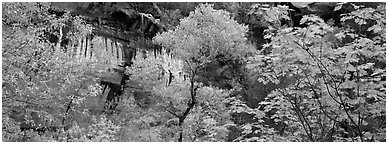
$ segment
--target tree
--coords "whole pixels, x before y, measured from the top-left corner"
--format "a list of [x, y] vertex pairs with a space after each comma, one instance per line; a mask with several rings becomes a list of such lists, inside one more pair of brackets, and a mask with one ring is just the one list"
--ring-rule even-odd
[[[179, 116], [179, 126], [181, 126], [197, 102], [197, 90], [201, 87], [195, 83], [195, 78], [197, 75], [198, 70], [213, 61], [220, 59], [224, 59], [243, 60], [249, 53], [251, 47], [248, 44], [245, 35], [247, 31], [247, 27], [239, 24], [231, 18], [227, 12], [222, 10], [214, 10], [211, 5], [201, 4], [186, 18], [182, 19], [179, 26], [173, 30], [158, 35], [153, 39], [157, 44], [161, 44], [173, 57], [181, 60], [184, 64], [184, 69], [189, 75], [189, 91], [190, 99], [185, 109]], [[180, 137], [178, 141], [182, 141], [183, 134], [181, 129]]]
[[[2, 36], [2, 135], [3, 141], [194, 141], [386, 141], [386, 87], [386, 35], [386, 18], [385, 3], [219, 3], [209, 4], [187, 3], [60, 3], [3, 3]], [[102, 111], [100, 105], [104, 96], [100, 85], [105, 78], [100, 79], [102, 70], [112, 63], [118, 64], [121, 52], [126, 64], [127, 83], [113, 86], [121, 92], [109, 91], [118, 98], [108, 97], [107, 102], [114, 98], [115, 111]], [[153, 37], [154, 44], [144, 42], [136, 36], [140, 31], [133, 29], [141, 25], [146, 35]], [[151, 31], [162, 28], [168, 29], [154, 36]], [[142, 50], [143, 57], [136, 56], [135, 46]], [[144, 56], [153, 48], [153, 56]], [[251, 42], [258, 45], [255, 52]], [[122, 47], [126, 52], [114, 50]], [[91, 27], [97, 22], [98, 27]], [[129, 34], [136, 37], [122, 36]], [[66, 8], [63, 12], [57, 9]]]
[[[353, 5], [355, 10], [341, 17], [343, 24], [341, 28], [330, 26], [317, 16], [311, 15], [302, 17], [301, 23], [309, 26], [302, 28], [285, 28], [267, 36], [272, 40], [267, 46], [272, 49], [268, 55], [260, 54], [251, 58], [248, 68], [256, 72], [259, 77], [258, 80], [263, 83], [271, 82], [280, 85], [261, 103], [261, 107], [253, 110], [259, 113], [255, 116], [260, 120], [256, 123], [243, 125], [246, 134], [258, 133], [262, 136], [241, 138], [250, 141], [264, 140], [271, 141], [385, 141], [385, 95], [385, 43], [385, 23], [385, 5], [381, 5], [375, 9], [362, 7]], [[277, 128], [269, 127], [265, 121], [267, 116], [276, 124]], [[287, 83], [281, 80], [285, 78], [289, 79]], [[340, 41], [332, 41], [336, 38]]]
[[[138, 96], [134, 95], [138, 107], [131, 106], [130, 101], [126, 102], [127, 108], [122, 108], [132, 117], [128, 120], [132, 121], [132, 129], [137, 129], [137, 127], [144, 127], [144, 122], [150, 124], [147, 129], [138, 141], [172, 141], [176, 140], [176, 132], [181, 132], [186, 134], [183, 138], [187, 141], [225, 141], [228, 133], [227, 127], [231, 125], [229, 108], [227, 106], [227, 99], [231, 91], [219, 89], [215, 87], [210, 87], [204, 86], [200, 83], [196, 83], [199, 87], [196, 93], [196, 98], [197, 102], [183, 123], [179, 126], [179, 119], [186, 109], [191, 97], [190, 92], [190, 81], [184, 78], [187, 73], [182, 73], [183, 69], [180, 60], [169, 58], [164, 52], [164, 56], [155, 57], [148, 57], [145, 59], [136, 59], [131, 67], [127, 69], [127, 73], [131, 75], [132, 90], [136, 93], [143, 95]], [[165, 125], [150, 127], [154, 123], [165, 123]], [[170, 72], [174, 78], [170, 83]], [[138, 87], [133, 85], [138, 82]], [[119, 119], [127, 119], [124, 116]], [[140, 129], [139, 133], [145, 131]], [[136, 97], [142, 97], [137, 100]], [[150, 92], [150, 95], [145, 94]]]
[[[4, 14], [3, 25], [3, 34], [2, 57], [3, 67], [2, 97], [3, 119], [11, 123], [3, 125], [3, 140], [11, 141], [58, 140], [54, 138], [53, 133], [61, 133], [61, 130], [66, 130], [74, 121], [83, 122], [87, 117], [80, 117], [76, 121], [73, 117], [83, 116], [86, 109], [85, 100], [96, 96], [100, 92], [99, 87], [96, 81], [99, 74], [93, 70], [94, 61], [79, 61], [66, 54], [57, 42], [52, 43], [46, 38], [47, 34], [61, 33], [62, 27], [68, 22], [80, 20], [78, 17], [73, 18], [66, 14], [58, 18], [48, 13], [49, 3], [3, 3]], [[79, 30], [76, 24], [73, 30], [83, 32], [85, 27], [80, 26]], [[13, 126], [19, 126], [18, 130]]]

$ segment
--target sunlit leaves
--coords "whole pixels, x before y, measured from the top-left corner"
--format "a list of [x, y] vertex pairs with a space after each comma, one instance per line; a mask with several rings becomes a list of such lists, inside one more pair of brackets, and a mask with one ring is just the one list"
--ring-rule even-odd
[[[307, 24], [307, 28], [297, 28], [286, 30], [279, 30], [271, 37], [271, 42], [266, 46], [271, 48], [272, 52], [267, 55], [258, 55], [250, 59], [247, 68], [251, 69], [257, 73], [259, 81], [267, 83], [261, 79], [275, 78], [277, 81], [269, 79], [273, 83], [277, 83], [283, 77], [290, 77], [295, 80], [290, 82], [286, 85], [280, 83], [279, 88], [271, 93], [261, 104], [266, 112], [271, 112], [271, 118], [277, 123], [287, 123], [287, 129], [281, 132], [292, 134], [296, 131], [304, 132], [293, 136], [310, 141], [328, 141], [331, 136], [324, 132], [337, 130], [354, 138], [347, 139], [335, 136], [336, 140], [361, 140], [371, 139], [371, 135], [366, 137], [361, 134], [357, 135], [355, 131], [370, 132], [362, 128], [367, 126], [381, 129], [371, 124], [372, 119], [379, 121], [379, 115], [385, 115], [385, 110], [375, 107], [385, 102], [384, 90], [385, 82], [385, 76], [377, 74], [385, 70], [384, 61], [385, 54], [381, 45], [385, 40], [385, 36], [382, 36], [381, 29], [385, 29], [385, 25], [374, 25], [385, 19], [380, 12], [372, 8], [358, 7], [348, 15], [343, 15], [344, 28], [336, 29], [328, 25], [320, 18], [312, 15], [303, 17], [301, 23]], [[346, 125], [354, 128], [341, 131], [342, 127], [336, 126], [335, 123], [344, 123], [346, 120]], [[340, 41], [325, 41], [328, 34], [336, 36]], [[372, 117], [366, 121], [363, 117]], [[377, 42], [371, 39], [380, 39]], [[373, 30], [374, 34], [368, 33]]]
[[[214, 10], [212, 5], [205, 4], [201, 4], [187, 17], [181, 20], [180, 24], [174, 29], [158, 35], [154, 38], [154, 42], [162, 45], [173, 57], [181, 60], [184, 64], [185, 71], [191, 77], [190, 82], [182, 82], [174, 83], [167, 88], [159, 87], [157, 92], [164, 96], [169, 96], [174, 103], [177, 109], [183, 111], [187, 107], [187, 103], [192, 104], [187, 100], [192, 100], [196, 99], [196, 106], [199, 106], [189, 115], [199, 115], [200, 119], [193, 119], [201, 127], [195, 127], [189, 124], [188, 127], [196, 129], [199, 131], [194, 133], [193, 139], [197, 139], [211, 141], [218, 141], [226, 138], [227, 134], [227, 128], [226, 126], [229, 122], [229, 111], [225, 111], [225, 106], [222, 101], [228, 93], [214, 88], [204, 87], [198, 83], [194, 83], [194, 79], [197, 76], [196, 71], [213, 62], [218, 61], [245, 61], [246, 57], [252, 52], [252, 47], [246, 40], [247, 27], [239, 24], [229, 16], [229, 13], [223, 10]], [[191, 119], [187, 119], [184, 123], [190, 123]], [[201, 132], [207, 134], [202, 136]]]
[[[137, 81], [143, 89], [149, 91], [155, 96], [156, 106], [164, 109], [159, 109], [160, 111], [167, 110], [177, 115], [182, 115], [191, 99], [190, 96], [190, 81], [179, 76], [180, 75], [187, 75], [183, 72], [183, 65], [181, 65], [179, 60], [173, 59], [166, 55], [161, 55], [157, 58], [151, 57], [144, 59], [136, 59], [133, 64], [132, 67], [128, 68], [126, 73], [131, 74], [131, 81]], [[205, 87], [201, 84], [195, 82], [195, 86], [199, 88], [196, 92], [196, 99], [197, 103], [186, 119], [183, 125], [185, 141], [223, 141], [227, 138], [228, 132], [228, 128], [231, 124], [229, 113], [231, 111], [225, 106], [228, 101], [224, 101], [231, 92], [213, 87]], [[167, 134], [167, 133], [160, 132], [156, 134], [166, 138], [165, 140], [175, 141], [177, 136]], [[178, 134], [178, 127], [173, 126], [171, 127], [164, 127], [165, 131], [167, 131]], [[169, 75], [168, 71], [172, 72], [174, 77], [173, 81], [169, 84], [166, 83]], [[164, 112], [170, 115], [175, 116], [170, 113]], [[182, 72], [179, 74], [176, 72]]]
[[259, 25], [260, 24], [266, 27], [269, 27], [270, 31], [272, 29], [279, 29], [281, 26], [281, 22], [284, 20], [290, 20], [289, 14], [289, 10], [288, 6], [285, 6], [279, 5], [275, 7], [271, 7], [267, 4], [256, 4], [252, 6], [251, 5], [251, 9], [249, 13], [250, 15], [256, 17], [256, 19], [260, 21]]
[[190, 16], [181, 20], [180, 25], [175, 29], [154, 37], [154, 41], [161, 44], [166, 49], [172, 50], [172, 55], [184, 61], [188, 60], [196, 66], [207, 63], [220, 57], [224, 59], [236, 59], [243, 60], [246, 55], [250, 52], [251, 48], [247, 43], [245, 36], [247, 31], [247, 27], [239, 24], [230, 17], [226, 11], [220, 10], [215, 10], [209, 5], [200, 5], [194, 12], [190, 13]]
[[11, 3], [2, 3], [2, 9], [4, 13], [2, 21], [3, 21], [3, 24], [8, 25], [20, 26], [25, 27], [36, 24], [40, 21], [44, 20], [47, 15], [40, 13], [43, 11], [47, 11], [49, 7], [49, 3], [38, 3], [34, 2], [28, 3], [15, 2]]
[[[4, 14], [3, 25], [3, 43], [2, 47], [3, 65], [3, 84], [7, 85], [3, 89], [3, 108], [8, 109], [7, 111], [2, 111], [5, 117], [12, 115], [11, 110], [16, 110], [22, 115], [28, 115], [32, 111], [37, 112], [39, 117], [46, 123], [35, 123], [42, 127], [59, 126], [63, 119], [65, 118], [64, 124], [68, 124], [71, 120], [73, 115], [84, 115], [86, 107], [85, 102], [87, 98], [94, 97], [100, 93], [100, 88], [96, 83], [99, 73], [93, 70], [94, 60], [84, 61], [79, 61], [62, 53], [53, 54], [53, 44], [48, 42], [46, 38], [46, 34], [55, 34], [60, 26], [64, 26], [71, 16], [67, 15], [57, 19], [52, 15], [48, 13], [49, 3], [3, 3]], [[29, 138], [25, 137], [12, 141], [31, 141], [35, 140], [40, 141], [56, 141], [62, 138], [54, 138], [48, 134], [42, 137], [36, 136]], [[71, 112], [70, 116], [66, 111]], [[30, 120], [33, 118], [28, 118], [25, 120]]]
[[197, 107], [194, 111], [192, 116], [199, 118], [199, 119], [188, 120], [187, 123], [198, 123], [197, 131], [202, 131], [205, 135], [200, 136], [201, 134], [194, 131], [192, 134], [198, 135], [197, 140], [200, 141], [225, 141], [227, 138], [229, 132], [228, 128], [233, 125], [230, 119], [230, 110], [227, 106], [227, 101], [224, 101], [230, 92], [212, 87], [202, 87], [198, 92], [199, 103]]
[[110, 142], [115, 141], [114, 136], [114, 135], [120, 127], [119, 127], [115, 125], [109, 120], [104, 116], [101, 116], [100, 119], [97, 120], [96, 118], [92, 119], [94, 120], [94, 123], [91, 124], [89, 128], [89, 131], [87, 135], [89, 137], [91, 137], [91, 141], [100, 142]]

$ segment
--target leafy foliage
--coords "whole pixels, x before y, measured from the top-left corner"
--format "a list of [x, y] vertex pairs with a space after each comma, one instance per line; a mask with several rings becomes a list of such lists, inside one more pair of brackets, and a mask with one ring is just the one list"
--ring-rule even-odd
[[[343, 40], [338, 44], [325, 41], [327, 35], [334, 30], [321, 19], [313, 15], [304, 17], [300, 22], [307, 24], [307, 28], [288, 28], [277, 31], [276, 35], [272, 36], [268, 46], [273, 50], [267, 55], [257, 55], [251, 59], [251, 64], [247, 66], [261, 76], [258, 80], [264, 83], [269, 82], [278, 83], [281, 87], [271, 93], [262, 104], [264, 112], [278, 125], [283, 125], [283, 128], [276, 131], [277, 138], [272, 141], [294, 140], [304, 141], [385, 141], [385, 120], [380, 118], [385, 117], [385, 55], [383, 51], [385, 51], [385, 38], [379, 30], [373, 31], [377, 27], [385, 29], [383, 14], [377, 10], [366, 8], [356, 8], [357, 10], [346, 15], [341, 19], [344, 23], [344, 27], [335, 35]], [[283, 77], [288, 77], [288, 83], [280, 82]], [[362, 30], [363, 25], [372, 26], [366, 31]], [[265, 130], [261, 127], [257, 127], [259, 132]], [[375, 42], [371, 39], [381, 40]], [[364, 17], [360, 18], [361, 13]]]
[[[163, 49], [154, 49], [154, 56], [147, 56], [150, 45], [140, 42], [126, 43], [111, 39], [112, 44], [109, 49], [107, 38], [98, 36], [94, 31], [93, 22], [90, 18], [78, 15], [83, 10], [76, 10], [72, 12], [57, 12], [51, 3], [34, 3], [3, 3], [2, 56], [2, 137], [3, 141], [89, 142], [134, 141], [190, 141], [194, 142], [211, 141], [322, 141], [386, 141], [386, 53], [386, 17], [385, 4], [379, 3], [368, 4], [362, 3], [330, 3], [308, 3], [304, 9], [293, 8], [291, 3], [217, 3], [211, 4], [189, 3], [136, 3], [123, 5], [106, 3], [89, 3], [75, 4], [86, 10], [95, 7], [102, 11], [88, 10], [86, 15], [101, 14], [107, 11], [128, 9], [119, 14], [134, 14], [136, 7], [150, 10], [159, 5], [162, 9], [160, 21], [168, 30], [155, 36], [152, 41]], [[119, 98], [118, 105], [113, 113], [104, 114], [98, 101], [105, 99], [99, 81], [102, 70], [110, 63], [119, 63], [118, 51], [113, 47], [130, 48], [131, 53], [125, 55], [128, 66], [125, 73], [129, 78], [125, 85], [119, 85], [119, 89], [125, 89]], [[123, 27], [107, 19], [99, 19], [98, 24]], [[325, 10], [333, 9], [333, 11], [322, 14], [315, 10], [323, 5]], [[295, 14], [303, 17], [300, 21], [300, 27], [296, 27]], [[89, 45], [88, 51], [81, 48], [85, 45]], [[324, 15], [330, 15], [334, 17], [330, 20]], [[251, 43], [258, 44], [255, 49]], [[134, 47], [138, 52], [132, 53]], [[123, 18], [120, 23], [129, 19]], [[189, 13], [196, 6], [195, 10]]]
[[[183, 113], [187, 106], [187, 104], [190, 100], [190, 84], [188, 80], [185, 80], [176, 73], [174, 81], [170, 85], [166, 85], [164, 76], [161, 75], [164, 69], [163, 68], [175, 69], [175, 71], [182, 71], [182, 65], [179, 66], [179, 61], [171, 59], [167, 57], [158, 57], [156, 58], [150, 57], [146, 59], [137, 59], [131, 68], [127, 69], [127, 72], [133, 77], [132, 81], [138, 81], [139, 85], [143, 86], [141, 90], [150, 91], [152, 94], [158, 96], [153, 99], [156, 103], [150, 104], [159, 109], [159, 114], [166, 115], [179, 115]], [[184, 138], [193, 141], [216, 141], [225, 140], [228, 132], [227, 127], [232, 124], [229, 118], [225, 98], [230, 94], [226, 91], [211, 87], [202, 87], [198, 89], [197, 96], [196, 95], [198, 103], [193, 109], [191, 113], [185, 121], [185, 126], [183, 126], [184, 132], [188, 136]], [[174, 133], [179, 132], [179, 128], [169, 126], [167, 127], [161, 127], [165, 130], [156, 134], [160, 137], [166, 137], [166, 133]], [[170, 67], [166, 67], [169, 60], [171, 64]], [[155, 108], [151, 108], [147, 111], [155, 111]], [[151, 114], [149, 113], [144, 116], [140, 119], [146, 119], [146, 115]], [[174, 118], [165, 121], [174, 121]], [[175, 140], [172, 136], [171, 141]]]
[[161, 44], [165, 48], [172, 51], [171, 54], [175, 57], [184, 61], [188, 61], [193, 64], [193, 68], [207, 63], [216, 59], [242, 59], [249, 54], [251, 50], [247, 43], [247, 39], [244, 37], [247, 31], [247, 27], [239, 24], [231, 18], [227, 12], [222, 10], [215, 10], [209, 5], [200, 5], [195, 11], [190, 13], [189, 17], [182, 19], [179, 26], [173, 30], [155, 37], [154, 41]]
[[[48, 21], [52, 21], [54, 17], [47, 15], [47, 11], [46, 3], [6, 3], [3, 8], [8, 8], [19, 7], [19, 9], [25, 11], [16, 11], [23, 17], [29, 17], [24, 19], [15, 19], [10, 12], [2, 22], [9, 25], [4, 25], [3, 30], [3, 91], [2, 97], [3, 99], [3, 119], [9, 120], [9, 117], [18, 117], [15, 122], [10, 121], [11, 125], [4, 128], [14, 131], [11, 133], [3, 133], [3, 139], [7, 135], [19, 135], [20, 131], [12, 127], [21, 123], [28, 126], [31, 125], [39, 129], [47, 129], [50, 127], [63, 127], [68, 124], [73, 117], [71, 116], [83, 115], [85, 107], [84, 103], [87, 98], [95, 97], [99, 94], [100, 88], [96, 81], [99, 74], [94, 71], [92, 65], [95, 61], [86, 61], [81, 63], [75, 59], [59, 53], [55, 53], [53, 49], [55, 44], [46, 41], [42, 36], [46, 32], [56, 32], [55, 27], [65, 24], [59, 19], [57, 24], [49, 25], [43, 25]], [[19, 137], [10, 137], [10, 141], [24, 141], [27, 136]], [[13, 12], [9, 8], [4, 11]], [[26, 122], [24, 120], [32, 121], [32, 123]], [[36, 19], [41, 20], [36, 22]]]

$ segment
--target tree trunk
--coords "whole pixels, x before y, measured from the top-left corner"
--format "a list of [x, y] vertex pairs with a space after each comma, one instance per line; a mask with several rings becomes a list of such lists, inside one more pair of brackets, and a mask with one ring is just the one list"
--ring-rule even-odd
[[61, 47], [60, 49], [62, 40], [63, 37], [63, 34], [62, 27], [60, 27], [59, 30], [59, 35], [58, 40], [55, 47], [55, 53], [58, 54], [59, 54]]
[[88, 35], [86, 35], [85, 40], [85, 48], [84, 57], [86, 58], [87, 57], [88, 43]]
[[71, 99], [68, 104], [67, 107], [66, 111], [65, 112], [65, 116], [64, 116], [62, 121], [62, 125], [66, 124], [65, 123], [66, 118], [71, 108], [71, 104], [72, 104], [74, 99], [76, 96], [74, 95], [78, 95], [79, 90], [82, 88], [82, 84], [75, 93], [71, 98]]
[[179, 137], [178, 142], [182, 142], [183, 140], [183, 125], [184, 121], [189, 114], [191, 109], [193, 109], [196, 103], [196, 92], [197, 88], [194, 86], [195, 82], [194, 80], [196, 73], [196, 68], [193, 72], [192, 70], [192, 75], [190, 81], [190, 91], [191, 99], [188, 104], [188, 106], [182, 116], [179, 117], [180, 136]]

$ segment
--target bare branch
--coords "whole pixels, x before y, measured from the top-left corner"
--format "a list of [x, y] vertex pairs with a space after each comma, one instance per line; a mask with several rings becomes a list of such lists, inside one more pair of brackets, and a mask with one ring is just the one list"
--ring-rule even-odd
[[153, 6], [158, 13], [158, 15], [162, 16], [163, 14], [159, 7], [157, 6], [155, 2], [153, 2]]

